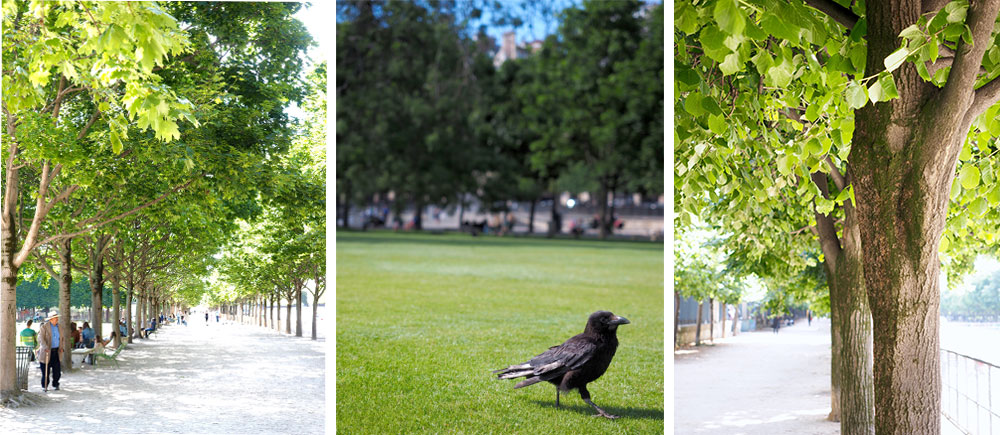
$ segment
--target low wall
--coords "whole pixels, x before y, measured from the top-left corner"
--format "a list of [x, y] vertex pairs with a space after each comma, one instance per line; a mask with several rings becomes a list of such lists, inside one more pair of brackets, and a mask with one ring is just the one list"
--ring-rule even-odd
[[[701, 327], [701, 341], [707, 341], [711, 338], [721, 338], [733, 336], [733, 323], [732, 319], [727, 319], [725, 323], [725, 331], [723, 331], [723, 326], [721, 320], [714, 322], [714, 326], [706, 322]], [[696, 324], [688, 324], [686, 325], [680, 325], [677, 332], [677, 344], [681, 346], [694, 345], [697, 326]], [[744, 321], [738, 319], [736, 327], [736, 334], [738, 334]]]

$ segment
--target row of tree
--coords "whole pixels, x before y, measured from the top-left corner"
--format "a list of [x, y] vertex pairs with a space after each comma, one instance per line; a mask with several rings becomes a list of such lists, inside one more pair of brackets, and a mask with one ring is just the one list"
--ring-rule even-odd
[[[299, 101], [311, 90], [302, 82], [303, 55], [312, 40], [300, 22], [291, 18], [301, 4], [188, 3], [148, 3], [11, 1], [3, 3], [3, 137], [2, 281], [0, 303], [0, 402], [18, 397], [14, 363], [16, 284], [51, 277], [59, 282], [59, 314], [68, 319], [73, 278], [87, 276], [94, 308], [105, 304], [102, 289], [110, 282], [113, 324], [123, 317], [129, 326], [128, 340], [154, 317], [175, 307], [198, 304], [209, 289], [205, 279], [217, 266], [214, 257], [239, 230], [239, 220], [253, 220], [290, 195], [321, 202], [315, 191], [301, 192], [284, 159], [304, 129], [286, 116], [284, 106]], [[96, 332], [101, 335], [101, 310], [93, 310], [91, 320]], [[68, 347], [62, 364], [72, 367]], [[119, 306], [135, 307], [120, 314]], [[68, 321], [59, 326], [68, 334]]]
[[1000, 317], [1000, 270], [972, 284], [971, 289], [965, 292], [951, 291], [942, 295], [941, 310], [942, 315], [957, 319], [966, 319], [970, 320], [983, 319], [990, 319], [996, 322]]
[[[607, 194], [626, 191], [656, 196], [663, 194], [663, 5], [651, 8], [634, 0], [617, 2], [584, 1], [582, 7], [562, 10], [558, 32], [548, 37], [537, 53], [495, 67], [491, 57], [495, 48], [484, 31], [470, 32], [471, 23], [484, 13], [511, 22], [532, 20], [515, 16], [522, 10], [538, 13], [538, 8], [492, 2], [346, 2], [338, 4], [337, 55], [337, 166], [338, 209], [346, 224], [351, 207], [393, 194], [396, 215], [411, 204], [417, 210], [415, 225], [420, 229], [422, 209], [430, 205], [463, 209], [472, 197], [492, 208], [511, 200], [531, 202], [531, 222], [538, 199], [553, 196], [559, 179], [581, 179], [596, 186], [600, 220], [607, 223], [613, 214]], [[607, 225], [600, 225], [602, 237], [608, 233]]]
[[[940, 429], [940, 384], [926, 381], [940, 376], [938, 344], [939, 276], [942, 265], [956, 278], [969, 270], [975, 253], [987, 248], [996, 252], [1000, 225], [1000, 164], [997, 153], [1000, 130], [1000, 33], [996, 32], [1000, 1], [853, 2], [848, 5], [826, 0], [798, 2], [717, 0], [675, 3], [675, 189], [678, 235], [702, 220], [718, 229], [731, 260], [727, 264], [732, 274], [761, 276], [773, 289], [827, 289], [832, 320], [832, 419], [841, 421], [842, 433], [937, 433]], [[801, 285], [803, 276], [820, 284]]]

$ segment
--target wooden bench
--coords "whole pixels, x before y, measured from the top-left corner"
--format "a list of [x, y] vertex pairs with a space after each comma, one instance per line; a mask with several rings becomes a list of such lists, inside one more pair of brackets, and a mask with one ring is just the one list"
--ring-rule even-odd
[[113, 354], [109, 355], [102, 353], [94, 353], [95, 357], [95, 366], [98, 359], [105, 359], [111, 361], [117, 369], [118, 367], [117, 357], [121, 352], [127, 346], [127, 342], [123, 340], [120, 345]]

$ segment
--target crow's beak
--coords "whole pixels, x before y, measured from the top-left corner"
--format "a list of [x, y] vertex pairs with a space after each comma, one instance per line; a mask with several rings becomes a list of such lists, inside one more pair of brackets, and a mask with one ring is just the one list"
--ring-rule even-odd
[[619, 316], [616, 316], [612, 319], [611, 324], [616, 325], [625, 324], [629, 324], [630, 322], [629, 320], [623, 317]]

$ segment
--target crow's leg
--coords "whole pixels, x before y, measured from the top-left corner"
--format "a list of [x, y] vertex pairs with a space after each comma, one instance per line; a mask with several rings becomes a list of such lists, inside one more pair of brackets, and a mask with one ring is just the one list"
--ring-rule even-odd
[[560, 392], [558, 386], [556, 387], [557, 391], [556, 406], [557, 407], [561, 406], [560, 405], [559, 400]]
[[601, 416], [606, 418], [613, 419], [619, 418], [619, 416], [610, 414], [603, 410], [590, 400], [589, 392], [586, 388], [586, 386], [582, 386], [579, 388], [582, 399], [588, 404], [592, 407], [599, 413], [594, 416]]

